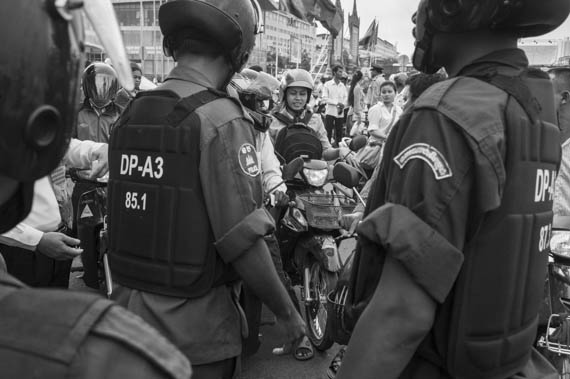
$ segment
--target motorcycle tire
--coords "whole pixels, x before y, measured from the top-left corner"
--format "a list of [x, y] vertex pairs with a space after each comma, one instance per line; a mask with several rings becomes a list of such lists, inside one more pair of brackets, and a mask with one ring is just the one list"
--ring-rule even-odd
[[316, 261], [308, 261], [306, 264], [310, 273], [309, 288], [304, 289], [309, 292], [314, 300], [309, 303], [305, 303], [304, 311], [307, 325], [308, 337], [317, 350], [322, 351], [326, 351], [334, 344], [333, 331], [328, 319], [327, 295], [336, 288], [336, 284], [338, 279], [338, 274], [327, 271]]

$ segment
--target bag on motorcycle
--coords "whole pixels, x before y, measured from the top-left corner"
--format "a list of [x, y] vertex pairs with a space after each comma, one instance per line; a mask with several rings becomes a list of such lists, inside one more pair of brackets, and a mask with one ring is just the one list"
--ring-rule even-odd
[[357, 321], [369, 302], [378, 284], [383, 264], [385, 254], [378, 254], [378, 246], [371, 243], [367, 243], [363, 240], [359, 240], [356, 250], [348, 258], [340, 273], [338, 282], [334, 292], [330, 295], [329, 304], [330, 325], [333, 332], [333, 337], [334, 341], [340, 344], [346, 345], [349, 341]]
[[278, 132], [275, 142], [275, 150], [285, 161], [287, 163], [300, 156], [306, 156], [310, 159], [321, 159], [322, 155], [322, 145], [315, 131], [303, 123], [295, 123], [285, 127]]
[[377, 144], [372, 145], [368, 144], [356, 153], [356, 159], [365, 170], [374, 170], [380, 162], [382, 146]]

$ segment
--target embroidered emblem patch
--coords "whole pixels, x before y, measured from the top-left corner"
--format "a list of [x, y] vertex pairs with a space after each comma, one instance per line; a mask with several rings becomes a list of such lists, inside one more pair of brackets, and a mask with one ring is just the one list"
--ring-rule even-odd
[[445, 158], [437, 149], [430, 145], [423, 143], [417, 143], [409, 146], [402, 151], [394, 158], [394, 162], [402, 169], [410, 161], [414, 159], [421, 159], [429, 165], [435, 176], [436, 180], [439, 180], [451, 177], [453, 175], [449, 164]]
[[260, 167], [255, 147], [248, 143], [244, 143], [240, 148], [238, 152], [238, 160], [241, 168], [244, 173], [252, 177], [255, 177], [260, 174]]

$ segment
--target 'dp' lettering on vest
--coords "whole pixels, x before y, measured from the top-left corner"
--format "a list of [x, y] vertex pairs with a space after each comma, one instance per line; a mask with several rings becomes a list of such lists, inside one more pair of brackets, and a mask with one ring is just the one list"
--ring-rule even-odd
[[130, 104], [119, 120], [111, 139], [109, 152], [110, 174], [108, 198], [109, 206], [109, 261], [114, 280], [128, 287], [165, 295], [190, 298], [202, 296], [214, 286], [234, 279], [230, 268], [222, 262], [213, 245], [214, 239], [206, 209], [199, 171], [201, 122], [194, 110], [201, 106], [217, 99], [220, 95], [211, 91], [202, 91], [182, 100], [172, 91], [149, 91], [140, 93]]
[[[516, 373], [528, 362], [536, 335], [539, 307], [542, 299], [552, 224], [552, 203], [555, 177], [560, 156], [559, 131], [555, 125], [546, 121], [554, 118], [529, 112], [530, 103], [516, 89], [522, 82], [533, 93], [532, 81], [525, 80], [510, 86], [511, 79], [505, 79], [502, 83], [507, 83], [507, 89], [475, 79], [464, 79], [464, 84], [459, 83], [457, 90], [461, 91], [460, 85], [489, 86], [489, 98], [504, 104], [502, 115], [499, 111], [494, 117], [504, 119], [506, 142], [505, 166], [506, 176], [500, 207], [484, 214], [477, 231], [464, 247], [465, 260], [452, 294], [446, 304], [450, 312], [447, 332], [435, 332], [440, 335], [447, 334], [446, 365], [449, 372], [456, 378], [506, 378]], [[476, 125], [463, 125], [464, 128], [476, 128]], [[461, 98], [460, 93], [454, 92], [455, 98]]]

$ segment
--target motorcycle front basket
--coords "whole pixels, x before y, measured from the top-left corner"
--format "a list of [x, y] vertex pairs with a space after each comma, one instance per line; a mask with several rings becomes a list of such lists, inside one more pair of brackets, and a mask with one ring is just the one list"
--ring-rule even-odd
[[538, 343], [539, 346], [544, 347], [551, 352], [561, 355], [566, 355], [570, 356], [570, 314], [552, 314], [549, 318], [546, 334], [541, 337]]
[[309, 193], [296, 196], [303, 202], [308, 223], [312, 227], [325, 230], [333, 230], [341, 228], [339, 221], [341, 216], [352, 212], [356, 206], [356, 202], [352, 199], [343, 195], [329, 194], [317, 194]]

